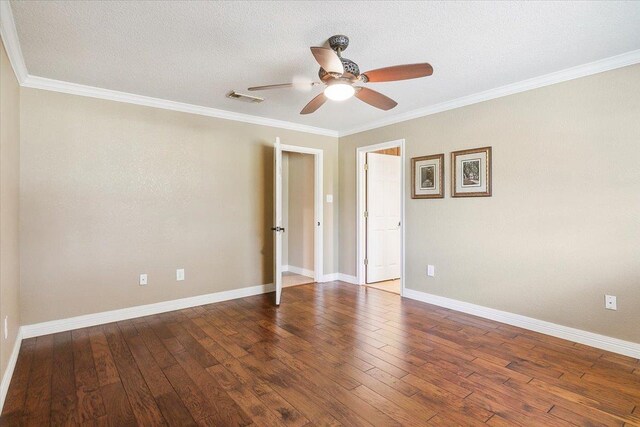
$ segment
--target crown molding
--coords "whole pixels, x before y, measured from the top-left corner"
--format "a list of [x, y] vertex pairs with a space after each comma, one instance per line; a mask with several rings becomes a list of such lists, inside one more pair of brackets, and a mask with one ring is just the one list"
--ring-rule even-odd
[[0, 0], [0, 35], [4, 44], [10, 62], [17, 79], [20, 85], [24, 82], [28, 75], [27, 69], [24, 61], [17, 33], [10, 4], [8, 0]]
[[279, 120], [196, 105], [95, 87], [30, 75], [27, 69], [22, 52], [9, 0], [0, 0], [0, 34], [16, 77], [20, 86], [115, 101], [205, 116], [218, 118], [265, 126], [333, 137], [338, 138], [338, 131]]
[[309, 126], [296, 123], [234, 112], [191, 104], [106, 89], [46, 78], [28, 75], [21, 85], [25, 87], [58, 92], [133, 104], [205, 116], [218, 118], [265, 126], [333, 137], [338, 137], [338, 132], [333, 130]]
[[382, 127], [422, 117], [462, 107], [547, 86], [623, 67], [640, 63], [640, 49], [622, 54], [585, 64], [503, 86], [462, 97], [434, 105], [414, 110], [384, 119], [376, 121], [344, 131], [339, 131], [339, 137], [342, 137]]
[[22, 53], [9, 0], [0, 0], [0, 35], [5, 45], [12, 67], [21, 86], [140, 105], [224, 119], [338, 138], [418, 118], [474, 104], [607, 71], [640, 63], [640, 49], [581, 65], [473, 94], [375, 121], [343, 131], [315, 127], [296, 123], [190, 104], [133, 94], [30, 75], [27, 70]]

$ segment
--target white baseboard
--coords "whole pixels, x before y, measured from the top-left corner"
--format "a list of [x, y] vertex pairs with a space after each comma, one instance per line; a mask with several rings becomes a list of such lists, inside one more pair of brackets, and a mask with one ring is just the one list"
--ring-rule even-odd
[[22, 340], [22, 332], [21, 327], [17, 333], [16, 339], [5, 371], [2, 377], [2, 380], [0, 384], [0, 414], [2, 411], [3, 407], [6, 397], [12, 376], [15, 368]]
[[405, 288], [404, 297], [473, 315], [560, 338], [635, 358], [640, 360], [640, 344], [606, 336], [520, 315], [448, 298], [410, 289]]
[[86, 315], [34, 324], [22, 326], [22, 338], [28, 338], [108, 323], [192, 307], [202, 305], [272, 292], [274, 288], [273, 284], [267, 284], [208, 294], [140, 306], [131, 307]]
[[290, 265], [284, 265], [282, 269], [283, 272], [290, 272], [301, 275], [313, 278], [315, 277], [314, 271]]
[[341, 273], [338, 273], [338, 277], [337, 280], [338, 280], [352, 284], [354, 284], [358, 285], [358, 281], [356, 276], [349, 275]]
[[324, 274], [322, 277], [321, 282], [324, 283], [338, 280], [338, 273], [332, 273], [330, 274]]
[[22, 339], [29, 338], [103, 324], [192, 307], [272, 292], [274, 288], [273, 284], [267, 284], [185, 298], [157, 303], [126, 308], [56, 320], [34, 324], [21, 326], [18, 332], [15, 344], [0, 386], [0, 414], [4, 403], [18, 356]]

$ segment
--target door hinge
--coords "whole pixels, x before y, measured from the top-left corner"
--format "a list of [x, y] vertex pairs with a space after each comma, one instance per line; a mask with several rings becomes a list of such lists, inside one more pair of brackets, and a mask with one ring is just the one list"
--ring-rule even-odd
[[368, 211], [365, 211], [364, 214], [364, 218], [368, 218]]
[[364, 260], [364, 264], [365, 266], [368, 265], [368, 260], [366, 257]]
[[364, 170], [367, 171], [368, 171], [368, 163], [365, 163], [364, 166]]

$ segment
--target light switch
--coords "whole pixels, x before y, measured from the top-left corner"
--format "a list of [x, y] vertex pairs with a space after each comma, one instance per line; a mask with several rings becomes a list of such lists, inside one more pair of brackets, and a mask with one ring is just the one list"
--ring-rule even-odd
[[185, 273], [184, 269], [177, 269], [176, 272], [176, 280], [179, 281], [184, 281], [185, 279]]
[[139, 281], [139, 285], [143, 286], [147, 285], [147, 274], [140, 274]]
[[427, 270], [427, 275], [430, 277], [434, 277], [435, 275], [435, 267], [432, 265], [428, 265]]
[[327, 194], [326, 197], [326, 202], [329, 203], [333, 203], [333, 196], [331, 194]]

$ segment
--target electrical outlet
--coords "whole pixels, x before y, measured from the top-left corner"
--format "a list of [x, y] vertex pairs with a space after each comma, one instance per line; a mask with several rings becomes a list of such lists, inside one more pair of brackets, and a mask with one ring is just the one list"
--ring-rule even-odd
[[432, 265], [428, 265], [427, 268], [427, 276], [432, 277], [436, 276], [435, 275], [435, 267]]
[[140, 274], [139, 281], [139, 285], [141, 286], [143, 286], [147, 285], [148, 281], [148, 279], [147, 274]]
[[8, 316], [5, 316], [4, 321], [4, 339], [6, 340], [8, 337]]
[[185, 270], [183, 269], [177, 269], [176, 272], [176, 280], [179, 281], [184, 281], [185, 279]]
[[616, 296], [609, 295], [605, 295], [605, 308], [611, 310], [617, 310], [617, 300]]

